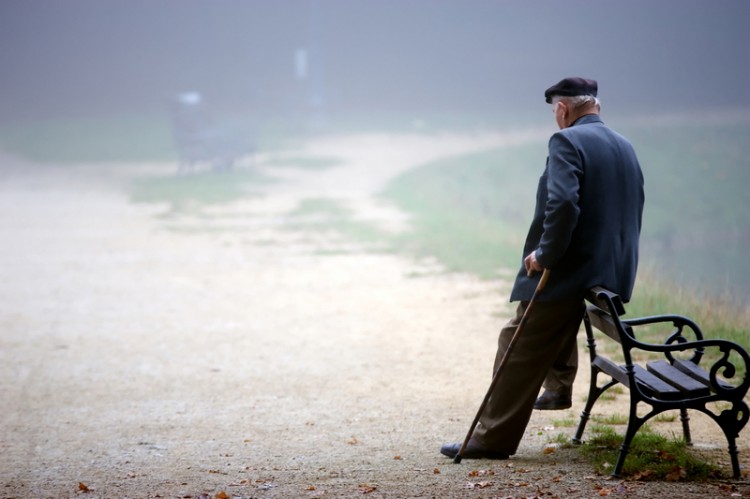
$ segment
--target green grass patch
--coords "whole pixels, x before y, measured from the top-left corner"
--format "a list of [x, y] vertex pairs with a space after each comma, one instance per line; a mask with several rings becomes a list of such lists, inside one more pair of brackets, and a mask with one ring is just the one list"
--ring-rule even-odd
[[579, 422], [579, 418], [573, 417], [574, 416], [569, 416], [562, 419], [556, 419], [551, 422], [556, 427], [573, 427], [577, 426]]
[[559, 448], [566, 449], [571, 449], [576, 447], [569, 435], [562, 433], [558, 433], [548, 440], [549, 443], [558, 444]]
[[72, 163], [113, 161], [124, 162], [165, 161], [176, 161], [176, 153], [174, 148], [171, 127], [168, 116], [148, 114], [122, 114], [114, 116], [98, 116], [80, 117], [65, 119], [61, 118], [17, 123], [3, 126], [0, 130], [2, 147], [9, 152], [22, 156], [34, 161], [50, 163]]
[[661, 413], [653, 418], [654, 422], [661, 423], [671, 423], [676, 421], [677, 417], [675, 412], [665, 412]]
[[[643, 126], [625, 131], [630, 134], [640, 158], [646, 180], [646, 205], [641, 243], [641, 267], [632, 302], [627, 307], [629, 317], [674, 313], [690, 316], [700, 324], [707, 338], [725, 338], [750, 348], [750, 308], [746, 305], [750, 290], [750, 265], [743, 251], [750, 243], [750, 199], [746, 186], [750, 184], [750, 122], [696, 125], [684, 124]], [[521, 267], [521, 250], [532, 214], [537, 182], [543, 170], [546, 148], [541, 142], [439, 160], [408, 172], [393, 181], [382, 194], [413, 216], [413, 230], [400, 238], [399, 247], [422, 256], [435, 256], [449, 270], [473, 273], [481, 277], [495, 277], [501, 268], [515, 270]]]
[[176, 175], [146, 177], [138, 179], [131, 184], [131, 199], [137, 203], [164, 203], [168, 205], [172, 213], [198, 212], [204, 206], [228, 203], [250, 196], [248, 188], [254, 184], [269, 182], [268, 178], [251, 171], [218, 173], [210, 172], [182, 176]]
[[[640, 480], [683, 481], [700, 481], [721, 476], [719, 468], [696, 457], [682, 439], [668, 439], [644, 426], [635, 436], [621, 472], [622, 476]], [[610, 474], [617, 460], [623, 437], [610, 427], [598, 425], [591, 428], [592, 436], [580, 448], [582, 455], [593, 464], [596, 470], [603, 474]]]
[[544, 157], [538, 158], [541, 145], [510, 147], [439, 161], [408, 172], [391, 183], [383, 192], [384, 197], [394, 202], [413, 216], [413, 231], [400, 239], [401, 246], [421, 256], [435, 256], [451, 271], [469, 272], [487, 278], [496, 277], [499, 267], [514, 268], [520, 265], [520, 254], [529, 213], [533, 210], [534, 189], [541, 170], [530, 171], [527, 164], [535, 158], [543, 164]]
[[607, 416], [599, 415], [592, 415], [590, 420], [598, 424], [605, 425], [626, 425], [628, 421], [628, 415], [619, 414], [615, 413], [616, 414], [605, 415]]
[[[598, 397], [597, 401], [613, 401], [617, 399], [617, 397], [625, 393], [625, 389], [620, 384], [616, 384], [609, 388]], [[588, 400], [588, 394], [582, 398], [584, 403]]]
[[[9, 152], [37, 162], [62, 164], [100, 162], [143, 162], [164, 161], [177, 162], [177, 151], [175, 147], [172, 118], [167, 108], [160, 112], [118, 113], [84, 116], [72, 116], [12, 122], [0, 125], [0, 147]], [[241, 150], [261, 152], [281, 150], [288, 151], [303, 144], [304, 133], [287, 122], [276, 117], [261, 118], [223, 113], [216, 117], [216, 122], [231, 138], [236, 147]], [[320, 168], [332, 161], [328, 157], [311, 161], [303, 160], [303, 166]]]
[[[370, 249], [392, 251], [392, 241], [387, 234], [380, 230], [372, 224], [355, 218], [353, 212], [339, 201], [326, 198], [309, 198], [304, 200], [289, 214], [291, 218], [296, 219], [286, 226], [292, 230], [304, 230], [319, 233], [327, 231], [332, 231], [348, 239], [369, 245]], [[330, 254], [331, 250], [325, 250]]]
[[[746, 348], [750, 348], [750, 307], [738, 305], [736, 297], [719, 294], [707, 297], [702, 290], [684, 286], [678, 287], [663, 278], [656, 278], [657, 270], [646, 269], [639, 274], [633, 299], [627, 306], [627, 318], [648, 316], [669, 313], [688, 316], [698, 324], [706, 337], [721, 338], [733, 341]], [[651, 342], [663, 342], [666, 338], [663, 331], [652, 328], [644, 327], [638, 329], [639, 338]]]

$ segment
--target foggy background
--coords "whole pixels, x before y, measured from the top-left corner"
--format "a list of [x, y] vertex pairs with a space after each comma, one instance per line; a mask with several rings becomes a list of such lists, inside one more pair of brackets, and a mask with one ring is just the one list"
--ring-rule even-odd
[[66, 0], [0, 0], [0, 125], [19, 119], [162, 110], [170, 97], [185, 90], [199, 90], [217, 108], [255, 116], [273, 115], [294, 116], [314, 110], [333, 120], [343, 114], [393, 111], [419, 113], [476, 113], [496, 116], [515, 111], [543, 112], [543, 89], [565, 76], [580, 75], [598, 79], [602, 101], [606, 110], [688, 110], [697, 105], [730, 106], [750, 105], [750, 3], [742, 0], [366, 0]]
[[[576, 75], [598, 79], [605, 122], [620, 130], [618, 116], [647, 117], [676, 113], [699, 126], [706, 118], [705, 109], [721, 111], [708, 117], [722, 122], [729, 111], [745, 127], [750, 115], [750, 1], [741, 0], [367, 0], [0, 0], [0, 142], [10, 144], [1, 134], [31, 124], [54, 122], [57, 131], [91, 118], [89, 124], [120, 122], [130, 115], [148, 118], [125, 123], [125, 158], [96, 156], [109, 145], [76, 130], [46, 148], [56, 155], [72, 141], [75, 155], [90, 150], [93, 160], [165, 160], [174, 146], [168, 134], [170, 100], [186, 90], [200, 92], [214, 111], [256, 130], [271, 120], [347, 130], [353, 123], [373, 127], [422, 122], [449, 122], [452, 117], [474, 125], [518, 127], [540, 122], [554, 129], [551, 113], [543, 98], [544, 89], [564, 77]], [[750, 297], [750, 266], [743, 252], [750, 233], [747, 194], [738, 189], [718, 201], [739, 222], [732, 222], [731, 231], [703, 238], [708, 274], [719, 259], [719, 273]], [[676, 217], [685, 211], [676, 206], [658, 229], [667, 242], [650, 251], [668, 261], [684, 249], [686, 236]], [[696, 207], [691, 194], [701, 189], [702, 176], [695, 183], [664, 181], [647, 184], [647, 200], [652, 205], [668, 182], [684, 193], [685, 206]], [[748, 139], [723, 138], [737, 152], [733, 172], [750, 170]], [[724, 175], [709, 158], [701, 175]], [[38, 126], [22, 130], [42, 149]], [[672, 232], [682, 237], [679, 244], [668, 245]]]

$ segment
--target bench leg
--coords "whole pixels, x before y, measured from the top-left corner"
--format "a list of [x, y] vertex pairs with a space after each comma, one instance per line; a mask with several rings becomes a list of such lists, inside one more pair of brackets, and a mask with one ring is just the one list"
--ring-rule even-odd
[[738, 454], [738, 450], [736, 445], [734, 439], [730, 440], [728, 448], [732, 465], [733, 472], [733, 476], [736, 480], [740, 478], [740, 468]]
[[688, 409], [682, 408], [680, 410], [680, 417], [682, 424], [684, 437], [685, 441], [688, 446], [692, 446], [692, 442], [690, 429], [689, 424], [689, 418], [687, 410]]
[[629, 428], [627, 431], [619, 452], [617, 461], [612, 473], [611, 472], [611, 476], [615, 478], [620, 478], [622, 469], [626, 458], [629, 452], [630, 444], [634, 435], [636, 432], [635, 430], [631, 436]]
[[629, 452], [631, 442], [635, 435], [647, 418], [643, 419], [638, 418], [637, 411], [638, 402], [632, 399], [633, 395], [631, 391], [630, 412], [627, 427], [620, 450], [616, 464], [611, 475], [612, 477], [619, 478], [626, 458]]
[[585, 427], [590, 417], [592, 408], [594, 404], [601, 394], [609, 388], [618, 383], [614, 379], [600, 388], [597, 385], [597, 376], [599, 372], [597, 371], [591, 373], [591, 382], [586, 404], [580, 417], [580, 421], [576, 433], [572, 440], [576, 444], [581, 444]]

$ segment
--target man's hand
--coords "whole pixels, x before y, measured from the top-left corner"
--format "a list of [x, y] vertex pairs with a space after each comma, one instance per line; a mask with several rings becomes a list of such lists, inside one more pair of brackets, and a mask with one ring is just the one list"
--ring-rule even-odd
[[527, 272], [527, 275], [532, 276], [534, 272], [538, 271], [540, 272], [544, 270], [543, 266], [537, 261], [536, 256], [534, 251], [527, 256], [524, 260], [524, 265]]

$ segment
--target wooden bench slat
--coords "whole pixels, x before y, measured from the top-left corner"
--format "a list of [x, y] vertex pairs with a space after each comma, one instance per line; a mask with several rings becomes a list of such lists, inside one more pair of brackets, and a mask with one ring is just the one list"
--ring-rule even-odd
[[592, 326], [620, 344], [621, 341], [620, 334], [610, 315], [604, 311], [594, 306], [589, 306], [587, 311], [589, 320]]
[[[712, 390], [710, 386], [710, 378], [709, 373], [699, 366], [690, 361], [676, 360], [673, 365], [679, 370], [694, 379], [706, 385]], [[717, 383], [721, 386], [727, 389], [733, 388], [733, 386], [727, 383], [717, 380]]]
[[663, 381], [656, 376], [652, 374], [642, 367], [638, 365], [633, 366], [636, 379], [639, 384], [646, 393], [655, 398], [666, 400], [676, 400], [684, 397], [683, 396], [680, 390]]
[[599, 356], [594, 359], [593, 364], [597, 366], [601, 371], [607, 374], [625, 386], [629, 388], [630, 386], [629, 380], [623, 366], [619, 366], [604, 357]]
[[[617, 294], [597, 286], [586, 295], [587, 305], [584, 323], [591, 360], [591, 376], [588, 401], [573, 441], [580, 442], [595, 401], [605, 390], [618, 383], [629, 389], [631, 411], [640, 403], [650, 404], [651, 410], [641, 417], [635, 412], [631, 415], [637, 428], [654, 416], [666, 410], [680, 409], [684, 436], [687, 442], [691, 442], [687, 409], [699, 410], [710, 416], [723, 430], [727, 439], [734, 477], [740, 478], [740, 469], [735, 440], [747, 422], [747, 405], [742, 402], [750, 384], [746, 375], [736, 386], [716, 378], [720, 375], [736, 374], [734, 362], [728, 363], [726, 357], [730, 353], [739, 357], [740, 367], [750, 370], [750, 357], [742, 347], [726, 340], [714, 340], [702, 341], [702, 333], [693, 321], [683, 316], [669, 315], [638, 318], [625, 321], [619, 319], [625, 312], [622, 302]], [[635, 331], [639, 325], [671, 324], [673, 331], [660, 348], [636, 341]], [[620, 344], [622, 354], [628, 365], [619, 365], [596, 351], [599, 332]], [[704, 348], [716, 348], [725, 353], [725, 358], [715, 359], [709, 368], [714, 375], [698, 366]], [[627, 434], [612, 475], [619, 476], [634, 434]], [[665, 356], [659, 360], [647, 361], [640, 365], [631, 362], [634, 352], [662, 352]], [[674, 343], [689, 341], [682, 333], [684, 328], [690, 329], [698, 339], [690, 345]], [[717, 414], [709, 405], [717, 401], [727, 406]], [[597, 374], [610, 375], [613, 381], [600, 384]], [[692, 360], [675, 360], [675, 355], [688, 355], [692, 348]], [[626, 369], [632, 369], [630, 377]]]
[[[675, 400], [682, 397], [680, 390], [663, 381], [640, 366], [634, 364], [634, 372], [636, 380], [646, 394], [653, 397], [665, 400]], [[630, 389], [630, 383], [627, 375], [625, 365], [619, 366], [604, 357], [599, 356], [594, 359], [593, 364], [599, 368], [599, 369]]]
[[606, 311], [608, 307], [607, 301], [603, 297], [601, 299], [600, 296], [605, 296], [609, 297], [613, 304], [616, 312], [619, 317], [625, 314], [624, 306], [619, 295], [602, 287], [595, 287], [590, 291], [586, 297], [586, 299], [598, 307]]
[[647, 362], [646, 369], [660, 379], [681, 391], [685, 396], [694, 397], [710, 396], [710, 390], [708, 386], [708, 382], [704, 383], [686, 374], [675, 367], [665, 360]]

